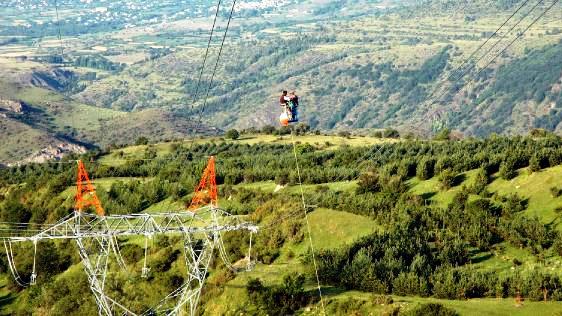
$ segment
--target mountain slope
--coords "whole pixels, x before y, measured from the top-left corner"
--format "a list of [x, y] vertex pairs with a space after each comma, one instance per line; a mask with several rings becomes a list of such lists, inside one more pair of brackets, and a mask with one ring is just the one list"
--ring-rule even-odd
[[[139, 19], [145, 24], [124, 28], [115, 23], [115, 30], [102, 37], [94, 27], [88, 35], [67, 37], [63, 71], [60, 66], [61, 59], [52, 39], [40, 37], [30, 30], [27, 37], [6, 40], [0, 47], [1, 79], [10, 84], [0, 84], [0, 99], [25, 102], [31, 112], [9, 117], [46, 135], [88, 145], [105, 146], [111, 143], [130, 143], [141, 135], [162, 139], [187, 137], [201, 127], [200, 133], [217, 129], [260, 127], [270, 124], [276, 125], [280, 110], [276, 101], [281, 90], [296, 90], [301, 98], [301, 120], [314, 128], [325, 130], [392, 127], [421, 134], [445, 127], [457, 129], [467, 135], [481, 136], [496, 133], [520, 134], [536, 127], [559, 130], [562, 116], [559, 110], [561, 81], [560, 62], [562, 39], [560, 12], [554, 9], [496, 60], [491, 59], [547, 5], [540, 5], [520, 24], [515, 24], [531, 7], [526, 7], [505, 26], [514, 30], [491, 39], [489, 46], [500, 40], [464, 78], [457, 79], [457, 68], [507, 19], [520, 3], [512, 0], [496, 1], [302, 1], [285, 1], [277, 7], [252, 8], [249, 2], [232, 23], [213, 84], [210, 82], [226, 20], [220, 17], [200, 86], [198, 77], [206, 46], [211, 11], [197, 13], [191, 18], [175, 16], [169, 21]], [[63, 31], [70, 35], [71, 20], [66, 20]], [[179, 8], [171, 3], [161, 4], [171, 12]], [[212, 8], [211, 2], [199, 1], [198, 6]], [[82, 15], [84, 11], [80, 3], [74, 13]], [[126, 15], [125, 8], [115, 5], [114, 9]], [[16, 16], [16, 11], [10, 11], [8, 20]], [[26, 12], [25, 18], [34, 17], [33, 12]], [[204, 125], [197, 126], [200, 114]], [[71, 0], [67, 8], [72, 11]]]
[[7, 163], [13, 163], [36, 153], [51, 146], [60, 146], [64, 144], [75, 144], [85, 148], [102, 147], [112, 144], [130, 144], [134, 142], [140, 137], [146, 137], [152, 140], [165, 140], [190, 137], [199, 134], [217, 133], [215, 128], [209, 128], [203, 124], [199, 124], [192, 119], [173, 114], [169, 109], [150, 109], [129, 113], [86, 105], [75, 101], [56, 91], [34, 86], [30, 84], [12, 84], [4, 82], [0, 82], [3, 91], [2, 96], [4, 103], [22, 105], [15, 110], [5, 106], [0, 108], [0, 162]]
[[[555, 128], [559, 121], [556, 115], [546, 124], [540, 120], [547, 108], [557, 101], [556, 88], [560, 78], [556, 73], [562, 37], [556, 30], [562, 26], [554, 14], [550, 14], [486, 70], [482, 69], [499, 48], [503, 48], [530, 19], [525, 20], [502, 40], [474, 69], [483, 71], [476, 77], [476, 71], [469, 72], [463, 80], [452, 82], [446, 80], [456, 69], [514, 9], [514, 3], [507, 1], [495, 5], [493, 13], [470, 14], [485, 6], [486, 1], [470, 4], [455, 1], [456, 6], [464, 4], [466, 11], [451, 11], [449, 6], [437, 0], [419, 6], [435, 10], [432, 17], [404, 16], [402, 11], [380, 14], [376, 17], [360, 17], [353, 20], [337, 19], [333, 22], [323, 21], [322, 25], [305, 22], [290, 25], [272, 26], [259, 32], [263, 37], [259, 41], [231, 39], [222, 58], [217, 76], [204, 110], [206, 122], [224, 128], [236, 127], [243, 128], [275, 123], [278, 115], [277, 96], [282, 89], [296, 89], [301, 96], [303, 117], [310, 126], [325, 129], [338, 128], [399, 127], [408, 131], [421, 122], [427, 124], [427, 114], [438, 110], [452, 112], [445, 119], [447, 124], [473, 135], [485, 135], [491, 132], [523, 133], [537, 126]], [[129, 111], [149, 107], [172, 106], [182, 113], [197, 114], [189, 110], [196, 89], [198, 70], [204, 52], [200, 49], [185, 49], [150, 62], [133, 65], [122, 73], [93, 83], [76, 97], [95, 106], [109, 106]], [[540, 78], [540, 85], [529, 84], [525, 94], [503, 89], [501, 100], [495, 97], [493, 90], [481, 91], [488, 87], [510, 86], [514, 76], [524, 77], [529, 72], [537, 74], [550, 69], [549, 74]], [[512, 100], [516, 107], [533, 108], [531, 119], [517, 114], [510, 118], [509, 106], [503, 106]], [[503, 123], [491, 128], [481, 123], [491, 117], [482, 107], [483, 102], [493, 109], [492, 117]], [[202, 91], [206, 90], [212, 67], [204, 72]], [[505, 75], [517, 67], [527, 67], [523, 73]], [[468, 83], [466, 89], [459, 89], [458, 82]], [[533, 95], [546, 94], [545, 98], [535, 100]], [[210, 65], [213, 61], [216, 51], [212, 49]], [[445, 91], [437, 101], [433, 98]], [[203, 100], [194, 105], [202, 106]], [[467, 111], [474, 117], [469, 119]]]

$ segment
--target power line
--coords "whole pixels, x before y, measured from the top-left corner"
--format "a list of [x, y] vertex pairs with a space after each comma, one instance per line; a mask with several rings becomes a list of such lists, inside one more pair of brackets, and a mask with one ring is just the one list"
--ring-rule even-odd
[[[480, 68], [478, 72], [469, 80], [469, 82], [464, 85], [465, 86], [474, 82], [482, 72], [486, 69], [500, 56], [504, 53], [519, 39], [534, 25], [547, 13], [560, 1], [556, 0], [536, 18], [521, 32], [516, 35], [514, 39], [510, 42], [484, 66]], [[446, 91], [439, 96], [439, 98], [445, 95]], [[457, 93], [461, 90], [456, 90], [455, 93]]]
[[298, 177], [302, 203], [305, 220], [307, 228], [309, 243], [311, 249], [313, 265], [314, 267], [318, 290], [323, 313], [323, 315], [326, 315], [322, 292], [320, 282], [318, 269], [316, 261], [315, 253], [312, 239], [312, 235], [309, 221], [307, 211], [307, 207], [305, 199], [304, 191], [302, 183], [302, 180], [296, 147], [296, 143], [294, 139], [294, 133], [292, 132], [291, 137], [293, 145], [293, 152], [295, 160], [295, 164], [297, 172]]
[[480, 70], [474, 77], [475, 78], [484, 70], [496, 59], [504, 53], [506, 52], [509, 47], [510, 47], [519, 39], [535, 24], [555, 6], [560, 0], [556, 0], [544, 11], [530, 24], [525, 28], [525, 30], [518, 34], [517, 35], [505, 48], [492, 58], [492, 60], [490, 61], [483, 67]]
[[[493, 62], [515, 43], [519, 39], [535, 24], [555, 6], [560, 0], [555, 0], [551, 5], [536, 18], [520, 33], [497, 54], [483, 67], [477, 73], [465, 86], [475, 81], [478, 76], [483, 71]], [[363, 160], [367, 160], [379, 154], [384, 146], [381, 145], [375, 153], [371, 154]], [[542, 3], [545, 0], [540, 0], [537, 5], [536, 5], [515, 25], [519, 25], [523, 19], [524, 19], [536, 8], [538, 4]], [[449, 91], [445, 90], [445, 91], [431, 101], [439, 99], [445, 95]], [[423, 120], [417, 125], [417, 129], [418, 128], [425, 123], [425, 120], [421, 119]], [[431, 113], [431, 115], [437, 114], [437, 110]], [[501, 27], [496, 31], [497, 33]], [[511, 32], [512, 28], [507, 34]], [[489, 50], [485, 55], [491, 51]], [[458, 81], [461, 78], [457, 78]], [[527, 3], [528, 1], [524, 2]], [[459, 90], [455, 91], [458, 92]]]
[[463, 71], [457, 79], [457, 80], [461, 78], [474, 68], [483, 59], [490, 53], [491, 53], [493, 49], [509, 35], [515, 28], [537, 8], [544, 0], [540, 0], [516, 23], [497, 41], [477, 60], [472, 64], [470, 66], [467, 70]]
[[[527, 5], [530, 0], [526, 0], [522, 5], [518, 7], [516, 11], [508, 17], [508, 19], [501, 24], [486, 40], [486, 41], [479, 46], [471, 55], [462, 62], [460, 66], [453, 70], [446, 79], [442, 81], [444, 85], [448, 81], [460, 71], [473, 57], [477, 55], [478, 52], [498, 34], [501, 30], [521, 9]], [[444, 93], [441, 94], [437, 97], [435, 97], [436, 92], [437, 92], [441, 86], [437, 85], [429, 96], [428, 101], [424, 102], [426, 105], [430, 105], [436, 100], [442, 97]], [[466, 73], [456, 78], [455, 81], [460, 80]], [[522, 17], [516, 25], [517, 25], [526, 17]], [[425, 121], [423, 119], [418, 128]], [[501, 40], [495, 43], [498, 44]], [[486, 55], [485, 53], [481, 58]], [[544, 0], [540, 0], [541, 3]], [[505, 33], [509, 35], [509, 32]]]
[[448, 80], [458, 71], [476, 55], [491, 39], [495, 37], [504, 26], [531, 0], [526, 0], [522, 5], [518, 7], [518, 8], [514, 13], [510, 15], [508, 19], [501, 24], [493, 33], [492, 35], [487, 38], [485, 42], [480, 45], [465, 61], [450, 74], [446, 80]]
[[199, 112], [198, 124], [202, 123], [201, 122], [202, 116], [204, 111], [207, 104], [208, 97], [213, 85], [215, 77], [223, 50], [225, 41], [228, 33], [229, 28], [233, 15], [235, 7], [237, 0], [234, 0], [230, 11], [229, 17], [226, 28], [224, 33], [219, 51], [214, 68], [211, 78], [210, 82], [207, 88], [205, 97], [204, 102], [200, 111]]
[[223, 0], [219, 0], [217, 4], [215, 15], [210, 34], [206, 50], [203, 61], [201, 67], [197, 84], [195, 92], [191, 106], [191, 110], [193, 111], [194, 103], [196, 102], [198, 95], [201, 82], [204, 70], [210, 49], [216, 23], [219, 13], [221, 2]]
[[[518, 39], [522, 36], [541, 18], [560, 0], [557, 0], [550, 6], [530, 24], [526, 28], [525, 30], [517, 35], [514, 40], [509, 43], [502, 51], [491, 59], [485, 66], [481, 68], [477, 75], [481, 73], [485, 69], [502, 54]], [[448, 93], [450, 93], [449, 89], [445, 89], [436, 97], [432, 98], [428, 101], [426, 101], [426, 104], [431, 104], [440, 99]], [[420, 127], [425, 123], [425, 119], [438, 113], [440, 111], [436, 110], [428, 113], [424, 117], [416, 127], [416, 129]], [[519, 25], [538, 5], [545, 0], [540, 0], [530, 11], [517, 22], [515, 26]], [[475, 76], [468, 82], [462, 86], [465, 86], [471, 83], [475, 80], [477, 76]], [[480, 61], [484, 57], [491, 52], [491, 48], [478, 60]], [[466, 71], [462, 76], [455, 79], [455, 81], [458, 81], [468, 73]], [[504, 35], [494, 46], [494, 47], [506, 37]], [[510, 32], [515, 28], [513, 26]], [[460, 90], [456, 90], [457, 93]]]

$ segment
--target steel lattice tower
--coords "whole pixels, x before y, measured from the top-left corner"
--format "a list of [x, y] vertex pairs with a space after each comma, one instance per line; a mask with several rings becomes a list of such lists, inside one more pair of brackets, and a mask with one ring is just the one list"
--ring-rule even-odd
[[[218, 195], [215, 176], [215, 158], [211, 157], [195, 194], [189, 210], [153, 214], [105, 215], [83, 163], [78, 161], [77, 191], [75, 202], [75, 211], [55, 224], [43, 225], [40, 233], [17, 229], [2, 237], [8, 258], [8, 265], [16, 281], [22, 286], [35, 285], [36, 273], [35, 259], [30, 282], [25, 282], [18, 273], [15, 265], [12, 244], [32, 241], [36, 254], [38, 242], [45, 240], [75, 240], [79, 254], [93, 294], [98, 307], [99, 315], [179, 315], [186, 309], [190, 315], [195, 315], [198, 302], [214, 252], [217, 251], [228, 267], [234, 269], [227, 258], [221, 236], [225, 232], [245, 230], [252, 234], [257, 232], [258, 227], [229, 214], [218, 207]], [[118, 265], [124, 268], [125, 264], [121, 256], [117, 238], [122, 237], [141, 236], [147, 239], [164, 235], [181, 236], [183, 255], [185, 263], [185, 283], [165, 297], [155, 306], [141, 313], [135, 313], [106, 293], [105, 288], [110, 256], [114, 255]], [[94, 206], [96, 214], [85, 213], [87, 206]], [[146, 265], [146, 245], [143, 273], [145, 277], [148, 270]], [[248, 268], [252, 265], [248, 254]], [[201, 206], [208, 199], [210, 204]]]

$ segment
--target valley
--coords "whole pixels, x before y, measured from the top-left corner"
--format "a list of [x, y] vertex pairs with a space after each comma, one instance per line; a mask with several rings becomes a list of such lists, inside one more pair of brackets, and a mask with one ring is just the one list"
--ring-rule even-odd
[[[2, 119], [12, 125], [24, 124], [25, 128], [10, 128], [14, 131], [31, 130], [38, 135], [26, 151], [3, 153], [3, 164], [26, 157], [56, 140], [101, 148], [113, 144], [129, 144], [139, 136], [149, 136], [155, 141], [212, 133], [231, 128], [259, 128], [276, 123], [278, 112], [276, 105], [277, 95], [283, 89], [297, 90], [303, 102], [303, 119], [313, 128], [325, 131], [362, 130], [368, 135], [371, 129], [394, 128], [423, 137], [444, 127], [453, 128], [466, 136], [484, 136], [492, 133], [511, 134], [525, 133], [534, 128], [559, 129], [561, 44], [560, 9], [551, 11], [496, 59], [491, 59], [531, 22], [545, 6], [525, 7], [505, 26], [506, 30], [491, 40], [488, 55], [484, 55], [459, 79], [462, 62], [483, 43], [518, 6], [508, 0], [486, 9], [486, 1], [450, 4], [437, 1], [420, 3], [395, 1], [355, 2], [284, 1], [273, 6], [265, 2], [254, 8], [251, 3], [240, 5], [229, 31], [214, 80], [210, 81], [226, 22], [228, 6], [222, 6], [201, 82], [198, 78], [208, 39], [214, 7], [202, 0], [187, 14], [182, 2], [168, 2], [141, 8], [133, 1], [108, 7], [93, 3], [76, 5], [68, 1], [60, 4], [59, 29], [51, 3], [40, 25], [4, 30], [5, 43], [0, 48], [2, 98], [17, 102], [22, 101], [48, 118], [34, 115], [24, 118], [3, 113]], [[7, 5], [1, 9], [14, 16], [24, 11], [30, 20], [37, 20], [31, 7]], [[111, 26], [111, 30], [99, 29], [78, 21], [85, 15], [93, 19], [107, 18], [91, 24]], [[46, 109], [34, 96], [48, 94], [58, 110]], [[118, 128], [120, 139], [110, 132], [119, 120], [139, 123], [135, 127]], [[525, 82], [537, 83], [515, 90], [505, 89]], [[86, 34], [77, 29], [78, 24], [89, 30]], [[138, 25], [127, 26], [131, 19], [139, 21]], [[58, 28], [63, 36], [60, 42], [56, 37]], [[501, 79], [501, 85], [495, 83], [495, 76]], [[57, 70], [64, 61], [64, 71]], [[159, 125], [150, 117], [158, 117]], [[29, 30], [43, 30], [38, 34]]]

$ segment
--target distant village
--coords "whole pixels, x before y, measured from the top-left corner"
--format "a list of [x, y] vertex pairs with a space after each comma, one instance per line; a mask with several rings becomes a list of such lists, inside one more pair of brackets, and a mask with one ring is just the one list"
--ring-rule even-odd
[[[130, 28], [142, 25], [171, 22], [184, 19], [209, 16], [215, 8], [215, 2], [207, 0], [169, 0], [148, 2], [140, 0], [123, 0], [119, 1], [97, 0], [59, 0], [58, 7], [61, 23], [78, 24], [85, 26], [104, 24], [117, 24], [125, 28]], [[39, 12], [38, 16], [33, 16], [28, 19], [12, 20], [12, 26], [31, 28], [38, 25], [52, 24], [52, 13], [55, 9], [51, 1], [4, 0], [0, 4], [0, 8], [10, 8], [14, 10], [14, 14], [19, 15], [20, 12]], [[236, 12], [247, 11], [267, 11], [293, 3], [296, 0], [269, 0], [257, 1], [238, 2], [235, 8]], [[222, 10], [227, 11], [230, 4], [225, 4]]]

